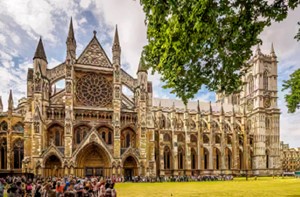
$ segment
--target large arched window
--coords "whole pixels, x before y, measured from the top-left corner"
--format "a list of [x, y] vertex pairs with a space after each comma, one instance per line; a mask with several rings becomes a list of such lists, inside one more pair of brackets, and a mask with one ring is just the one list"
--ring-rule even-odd
[[209, 144], [209, 137], [205, 134], [203, 134], [203, 143], [205, 144]]
[[191, 166], [193, 170], [197, 168], [197, 154], [194, 148], [192, 148], [191, 151]]
[[102, 138], [105, 143], [111, 145], [113, 142], [113, 138], [112, 134], [113, 130], [111, 128], [104, 126], [103, 126], [99, 128], [98, 131]]
[[270, 118], [266, 117], [265, 119], [266, 129], [270, 129]]
[[8, 125], [6, 121], [2, 121], [0, 125], [0, 130], [5, 131], [9, 130], [8, 129]]
[[208, 169], [209, 167], [209, 152], [205, 147], [204, 149], [204, 169]]
[[266, 70], [263, 74], [263, 88], [264, 90], [268, 90], [268, 73]]
[[17, 139], [14, 143], [13, 147], [13, 151], [14, 155], [13, 153], [14, 163], [14, 169], [18, 169], [22, 168], [22, 161], [24, 157], [24, 143], [21, 139]]
[[221, 153], [219, 149], [218, 148], [214, 148], [215, 159], [215, 163], [214, 168], [217, 170], [219, 170], [221, 165], [220, 166], [221, 162]]
[[269, 152], [270, 151], [266, 150], [266, 167], [267, 169], [270, 168], [269, 163]]
[[243, 152], [240, 148], [239, 153], [239, 165], [238, 166], [241, 171], [243, 168], [243, 162], [244, 160], [243, 156]]
[[164, 151], [164, 169], [171, 169], [171, 155], [170, 148], [167, 146], [165, 146]]
[[215, 137], [215, 144], [220, 144], [221, 142], [221, 138], [219, 134], [216, 134]]
[[123, 130], [122, 129], [121, 136], [121, 148], [126, 148], [130, 147], [135, 148], [136, 146], [136, 135], [134, 131], [130, 128], [128, 128]]
[[165, 135], [164, 133], [163, 141], [166, 142], [170, 142], [171, 140], [171, 139], [170, 135], [166, 133]]
[[178, 152], [178, 169], [183, 169], [184, 167], [184, 151], [182, 147], [179, 147]]
[[190, 137], [191, 143], [197, 143], [197, 136], [195, 135], [191, 135]]
[[251, 94], [254, 90], [254, 82], [253, 77], [251, 74], [248, 78], [248, 94]]
[[13, 130], [18, 132], [22, 132], [23, 134], [24, 130], [24, 125], [20, 122], [19, 122], [13, 126]]
[[7, 161], [7, 143], [6, 138], [0, 138], [0, 169], [4, 169], [8, 168], [6, 167]]
[[47, 137], [47, 141], [48, 145], [50, 145], [52, 144], [56, 146], [63, 146], [64, 144], [64, 131], [63, 127], [58, 124], [56, 124], [52, 125], [52, 126], [48, 128]]
[[185, 139], [185, 138], [183, 134], [179, 134], [178, 137], [177, 141], [181, 143], [184, 143]]
[[74, 132], [75, 136], [74, 134], [74, 140], [75, 144], [80, 144], [81, 142], [85, 137], [90, 130], [90, 127], [89, 127], [85, 125], [82, 125], [75, 127]]
[[230, 149], [228, 148], [225, 149], [225, 151], [227, 164], [227, 168], [229, 171], [232, 167], [232, 153]]

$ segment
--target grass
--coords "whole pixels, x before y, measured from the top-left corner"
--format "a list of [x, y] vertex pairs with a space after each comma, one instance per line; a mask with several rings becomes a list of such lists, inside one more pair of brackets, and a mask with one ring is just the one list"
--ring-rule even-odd
[[158, 183], [120, 183], [116, 184], [116, 188], [118, 196], [123, 197], [170, 197], [168, 196], [177, 197], [183, 197], [224, 196], [228, 197], [229, 196], [247, 196], [262, 197], [273, 196], [271, 197], [280, 196], [294, 196], [292, 197], [300, 196], [300, 179], [292, 178], [281, 178], [259, 177], [257, 181], [251, 178], [247, 181], [243, 178], [237, 178], [232, 181], [199, 182], [184, 182], [180, 183], [176, 182]]

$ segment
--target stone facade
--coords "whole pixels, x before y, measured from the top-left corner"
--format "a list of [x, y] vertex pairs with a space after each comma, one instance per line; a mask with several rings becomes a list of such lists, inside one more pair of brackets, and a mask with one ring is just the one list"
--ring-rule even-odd
[[292, 172], [299, 171], [300, 169], [300, 147], [296, 148], [289, 148], [289, 144], [284, 144], [282, 141], [280, 145], [281, 147], [281, 152], [282, 170], [285, 172]]
[[[46, 176], [74, 174], [80, 176], [92, 175], [117, 176], [133, 176], [137, 175], [156, 176], [213, 174], [245, 174], [266, 175], [280, 172], [279, 120], [280, 114], [277, 104], [277, 62], [273, 47], [270, 55], [264, 55], [258, 48], [243, 79], [245, 83], [241, 92], [228, 96], [217, 93], [217, 103], [208, 103], [191, 100], [186, 106], [178, 100], [153, 98], [152, 83], [148, 81], [148, 74], [141, 61], [139, 65], [136, 78], [125, 72], [121, 65], [121, 51], [117, 28], [116, 30], [112, 50], [112, 62], [107, 56], [100, 44], [94, 31], [93, 37], [80, 56], [76, 57], [76, 42], [71, 20], [66, 45], [66, 60], [52, 69], [47, 68], [47, 59], [41, 38], [33, 59], [33, 68], [28, 68], [27, 87], [27, 98], [23, 99], [16, 109], [12, 109], [12, 104], [8, 111], [1, 114], [1, 125], [8, 125], [0, 132], [1, 150], [1, 169], [21, 169], [12, 167], [15, 159], [12, 155], [14, 147], [21, 146], [19, 158], [23, 158], [22, 167], [23, 171]], [[132, 91], [133, 97], [124, 95], [123, 86]], [[16, 124], [20, 124], [23, 132], [15, 131]], [[64, 84], [63, 90], [55, 86], [59, 82]]]

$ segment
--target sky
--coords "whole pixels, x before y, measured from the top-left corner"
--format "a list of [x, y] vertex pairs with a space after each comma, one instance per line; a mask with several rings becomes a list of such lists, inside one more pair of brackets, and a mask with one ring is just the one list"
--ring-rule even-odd
[[[115, 26], [118, 26], [120, 42], [122, 51], [122, 68], [135, 77], [142, 48], [147, 42], [146, 35], [145, 16], [138, 0], [24, 0], [0, 0], [0, 92], [5, 110], [7, 109], [7, 102], [9, 91], [12, 88], [15, 107], [17, 105], [17, 101], [21, 98], [26, 96], [26, 87], [27, 69], [32, 66], [32, 59], [40, 36], [42, 37], [48, 61], [48, 68], [52, 68], [65, 60], [66, 54], [66, 47], [65, 43], [70, 19], [72, 16], [77, 46], [77, 58], [93, 36], [93, 30], [97, 31], [97, 37], [108, 56], [111, 60], [111, 49]], [[295, 10], [289, 12], [289, 16], [282, 23], [275, 23], [271, 26], [265, 29], [260, 36], [263, 42], [261, 48], [263, 53], [269, 54], [273, 42], [278, 60], [278, 105], [281, 110], [280, 128], [281, 138], [285, 143], [289, 143], [291, 147], [300, 147], [300, 111], [293, 114], [288, 114], [284, 98], [286, 92], [282, 92], [282, 81], [287, 79], [291, 73], [300, 67], [300, 42], [296, 42], [294, 38], [298, 28], [297, 21], [300, 21], [300, 7]], [[153, 83], [154, 97], [167, 98], [176, 98], [176, 96], [169, 93], [171, 91], [163, 89], [159, 74], [155, 74], [148, 77]], [[194, 100], [207, 101], [215, 101], [215, 93], [209, 92], [204, 87], [195, 96]]]

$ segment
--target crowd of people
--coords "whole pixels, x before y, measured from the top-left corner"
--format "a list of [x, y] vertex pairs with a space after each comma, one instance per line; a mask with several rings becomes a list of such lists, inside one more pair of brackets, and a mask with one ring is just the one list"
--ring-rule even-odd
[[88, 177], [84, 178], [73, 177], [71, 176], [62, 178], [56, 177], [51, 177], [45, 178], [39, 177], [35, 177], [31, 179], [24, 176], [18, 177], [14, 177], [8, 176], [4, 179], [0, 179], [0, 197], [2, 197], [5, 189], [8, 197], [54, 197], [116, 197], [117, 193], [114, 187], [115, 183], [120, 182], [178, 182], [201, 181], [222, 181], [233, 180], [233, 175], [202, 175], [200, 176], [176, 176], [144, 177], [140, 176], [119, 178]]
[[1, 178], [0, 181], [0, 197], [3, 197], [5, 189], [8, 197], [116, 197], [118, 192], [114, 189], [115, 181], [110, 179], [106, 179], [98, 177], [86, 178], [83, 179], [75, 177], [60, 178], [56, 177], [27, 179], [25, 176], [19, 177], [15, 177], [7, 176], [5, 179]]

